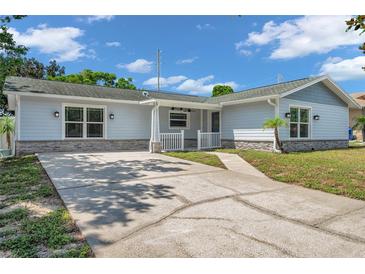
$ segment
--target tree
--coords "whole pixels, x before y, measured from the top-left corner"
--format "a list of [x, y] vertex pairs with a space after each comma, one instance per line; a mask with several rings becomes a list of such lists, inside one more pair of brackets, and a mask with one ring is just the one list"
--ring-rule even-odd
[[119, 88], [124, 89], [136, 90], [136, 86], [132, 83], [133, 81], [133, 79], [129, 77], [130, 78], [122, 78], [122, 77], [118, 79], [116, 83], [115, 87]]
[[20, 59], [15, 65], [14, 63], [13, 69], [16, 72], [9, 74], [13, 76], [27, 77], [39, 79], [43, 79], [45, 75], [45, 66], [40, 62], [34, 58], [29, 58], [31, 59], [23, 58], [25, 59]]
[[11, 134], [13, 134], [15, 130], [15, 128], [14, 119], [8, 116], [3, 116], [5, 117], [0, 118], [0, 134], [2, 135], [6, 135], [6, 138], [9, 151], [11, 148]]
[[53, 77], [65, 75], [65, 67], [58, 64], [57, 64], [56, 60], [51, 60], [49, 63], [49, 65], [45, 67], [45, 71], [47, 75], [47, 77]]
[[[365, 31], [365, 15], [359, 15], [355, 17], [354, 17], [349, 20], [346, 21], [347, 28], [346, 31], [350, 31], [351, 30], [356, 31], [360, 31], [360, 33], [359, 35], [363, 34]], [[365, 41], [363, 44], [359, 46], [359, 48], [365, 55]], [[365, 70], [365, 67], [362, 67], [363, 70]]]
[[17, 43], [13, 38], [12, 34], [8, 32], [8, 28], [7, 24], [8, 24], [13, 20], [19, 20], [25, 17], [21, 15], [16, 15], [12, 16], [0, 16], [0, 59], [1, 57], [0, 64], [0, 108], [5, 108], [7, 103], [7, 99], [5, 95], [3, 95], [3, 87], [5, 78], [13, 68], [12, 66], [19, 63], [21, 58], [26, 54], [28, 49], [24, 46], [15, 44]]
[[266, 120], [263, 125], [263, 128], [269, 128], [274, 129], [274, 135], [277, 148], [282, 152], [284, 152], [283, 148], [282, 143], [279, 138], [279, 133], [278, 129], [281, 127], [285, 127], [287, 126], [287, 122], [279, 117], [274, 117], [276, 118]]
[[359, 116], [361, 117], [357, 117], [355, 121], [355, 126], [354, 124], [353, 129], [361, 130], [363, 133], [363, 142], [365, 142], [365, 116]]
[[108, 87], [114, 87], [126, 89], [130, 89], [135, 90], [136, 88], [133, 83], [133, 78], [120, 78], [116, 81], [117, 77], [114, 73], [110, 73], [95, 71], [88, 69], [86, 69], [78, 73], [66, 75], [54, 76], [48, 76], [48, 80], [53, 80], [71, 83], [85, 84], [94, 85], [98, 85]]
[[108, 87], [112, 87], [115, 86], [116, 76], [115, 74], [111, 73], [107, 73], [103, 72], [93, 71], [89, 69], [85, 69], [79, 73], [66, 75], [56, 76], [49, 76], [48, 79], [50, 80], [54, 80], [66, 82], [71, 83], [87, 84], [94, 85], [99, 85]]
[[217, 85], [213, 87], [212, 96], [213, 97], [229, 94], [234, 92], [232, 88], [232, 87], [225, 85]]
[[25, 46], [21, 45], [17, 45], [15, 39], [14, 41], [13, 36], [12, 34], [8, 32], [8, 29], [7, 24], [8, 24], [13, 20], [19, 20], [25, 17], [26, 16], [19, 15], [16, 15], [12, 16], [0, 16], [0, 26], [1, 30], [0, 35], [0, 51], [2, 51], [2, 55], [8, 56], [12, 56], [16, 57], [23, 56], [26, 54], [28, 49]]

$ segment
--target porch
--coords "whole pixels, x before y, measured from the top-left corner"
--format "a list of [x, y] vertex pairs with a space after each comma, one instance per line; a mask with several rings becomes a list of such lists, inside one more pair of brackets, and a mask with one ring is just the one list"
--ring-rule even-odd
[[151, 113], [151, 127], [150, 152], [171, 151], [195, 150], [210, 149], [221, 147], [221, 107], [215, 104], [211, 104], [192, 102], [191, 103], [166, 100], [158, 100], [155, 99], [142, 102], [145, 104], [149, 104], [153, 106]]

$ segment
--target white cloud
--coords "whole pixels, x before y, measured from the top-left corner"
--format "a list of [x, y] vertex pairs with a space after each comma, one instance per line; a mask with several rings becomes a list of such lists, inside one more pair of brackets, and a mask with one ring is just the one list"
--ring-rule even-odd
[[177, 61], [176, 64], [189, 64], [194, 62], [199, 58], [197, 57], [191, 57], [193, 58], [182, 59]]
[[253, 54], [251, 50], [241, 49], [237, 51], [239, 52], [238, 53], [243, 56], [249, 56]]
[[321, 66], [319, 74], [329, 74], [334, 80], [339, 81], [352, 80], [361, 79], [365, 79], [365, 71], [361, 68], [365, 66], [365, 56], [360, 56], [352, 59], [343, 59], [339, 57], [331, 57], [326, 60]]
[[115, 17], [111, 15], [97, 15], [95, 16], [88, 16], [86, 19], [87, 22], [90, 23], [101, 21], [110, 21]]
[[131, 63], [127, 64], [116, 64], [117, 68], [124, 68], [128, 70], [129, 72], [140, 73], [147, 73], [151, 72], [153, 63], [154, 62], [143, 59], [137, 59], [137, 60]]
[[95, 50], [93, 49], [88, 49], [87, 52], [86, 57], [92, 59], [96, 59], [97, 55]]
[[315, 53], [320, 54], [327, 53], [341, 46], [357, 45], [361, 43], [363, 38], [359, 36], [356, 32], [345, 32], [346, 27], [344, 23], [350, 16], [304, 16], [293, 20], [288, 20], [282, 23], [278, 24], [272, 21], [267, 22], [263, 27], [261, 32], [253, 32], [249, 33], [248, 38], [235, 44], [237, 50], [241, 50], [245, 47], [256, 45], [261, 46], [276, 42], [274, 49], [269, 57], [272, 59], [287, 59], [304, 56]]
[[198, 94], [205, 94], [207, 95], [211, 93], [215, 85], [226, 85], [230, 86], [234, 89], [238, 88], [238, 84], [232, 81], [223, 83], [211, 83], [214, 79], [214, 75], [210, 75], [205, 77], [197, 79], [188, 79], [186, 80], [177, 87], [177, 90], [182, 91], [188, 92], [195, 95]]
[[112, 42], [107, 42], [104, 44], [108, 47], [120, 47], [121, 45], [121, 43], [116, 41], [110, 41]]
[[[180, 75], [178, 76], [171, 76], [166, 78], [162, 77], [160, 77], [160, 85], [161, 87], [165, 87], [173, 85], [180, 83], [185, 80], [188, 79], [186, 76]], [[157, 77], [153, 77], [143, 82], [143, 85], [153, 86], [157, 86]]]
[[83, 30], [73, 27], [69, 27], [51, 28], [44, 24], [42, 24], [35, 28], [29, 28], [23, 33], [18, 32], [15, 28], [9, 28], [9, 32], [13, 34], [14, 39], [18, 44], [37, 49], [42, 53], [51, 55], [55, 59], [60, 62], [65, 61], [73, 61], [85, 56], [86, 56], [85, 52], [86, 46], [75, 40], [83, 35]]
[[216, 28], [212, 25], [208, 23], [205, 24], [200, 24], [196, 25], [196, 28], [201, 31], [202, 30], [212, 30]]

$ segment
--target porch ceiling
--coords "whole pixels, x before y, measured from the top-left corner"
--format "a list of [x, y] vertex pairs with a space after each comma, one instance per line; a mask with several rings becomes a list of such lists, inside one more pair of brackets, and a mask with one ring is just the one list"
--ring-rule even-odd
[[153, 105], [157, 102], [159, 106], [171, 107], [182, 108], [180, 107], [187, 108], [203, 109], [212, 110], [218, 110], [222, 109], [220, 104], [202, 103], [195, 102], [177, 101], [173, 100], [157, 99], [149, 99], [151, 100], [146, 100], [139, 103], [142, 104], [149, 105]]

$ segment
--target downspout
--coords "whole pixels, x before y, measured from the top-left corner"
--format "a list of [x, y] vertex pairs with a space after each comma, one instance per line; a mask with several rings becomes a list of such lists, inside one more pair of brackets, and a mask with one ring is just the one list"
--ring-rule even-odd
[[[270, 105], [274, 107], [275, 111], [275, 117], [279, 117], [279, 98], [278, 98], [274, 100], [276, 101], [274, 102], [273, 103], [272, 99], [268, 99], [267, 102]], [[279, 152], [281, 151], [276, 148], [276, 141], [274, 137], [273, 147], [273, 151], [275, 152]], [[279, 128], [278, 130], [278, 135], [279, 133]]]

